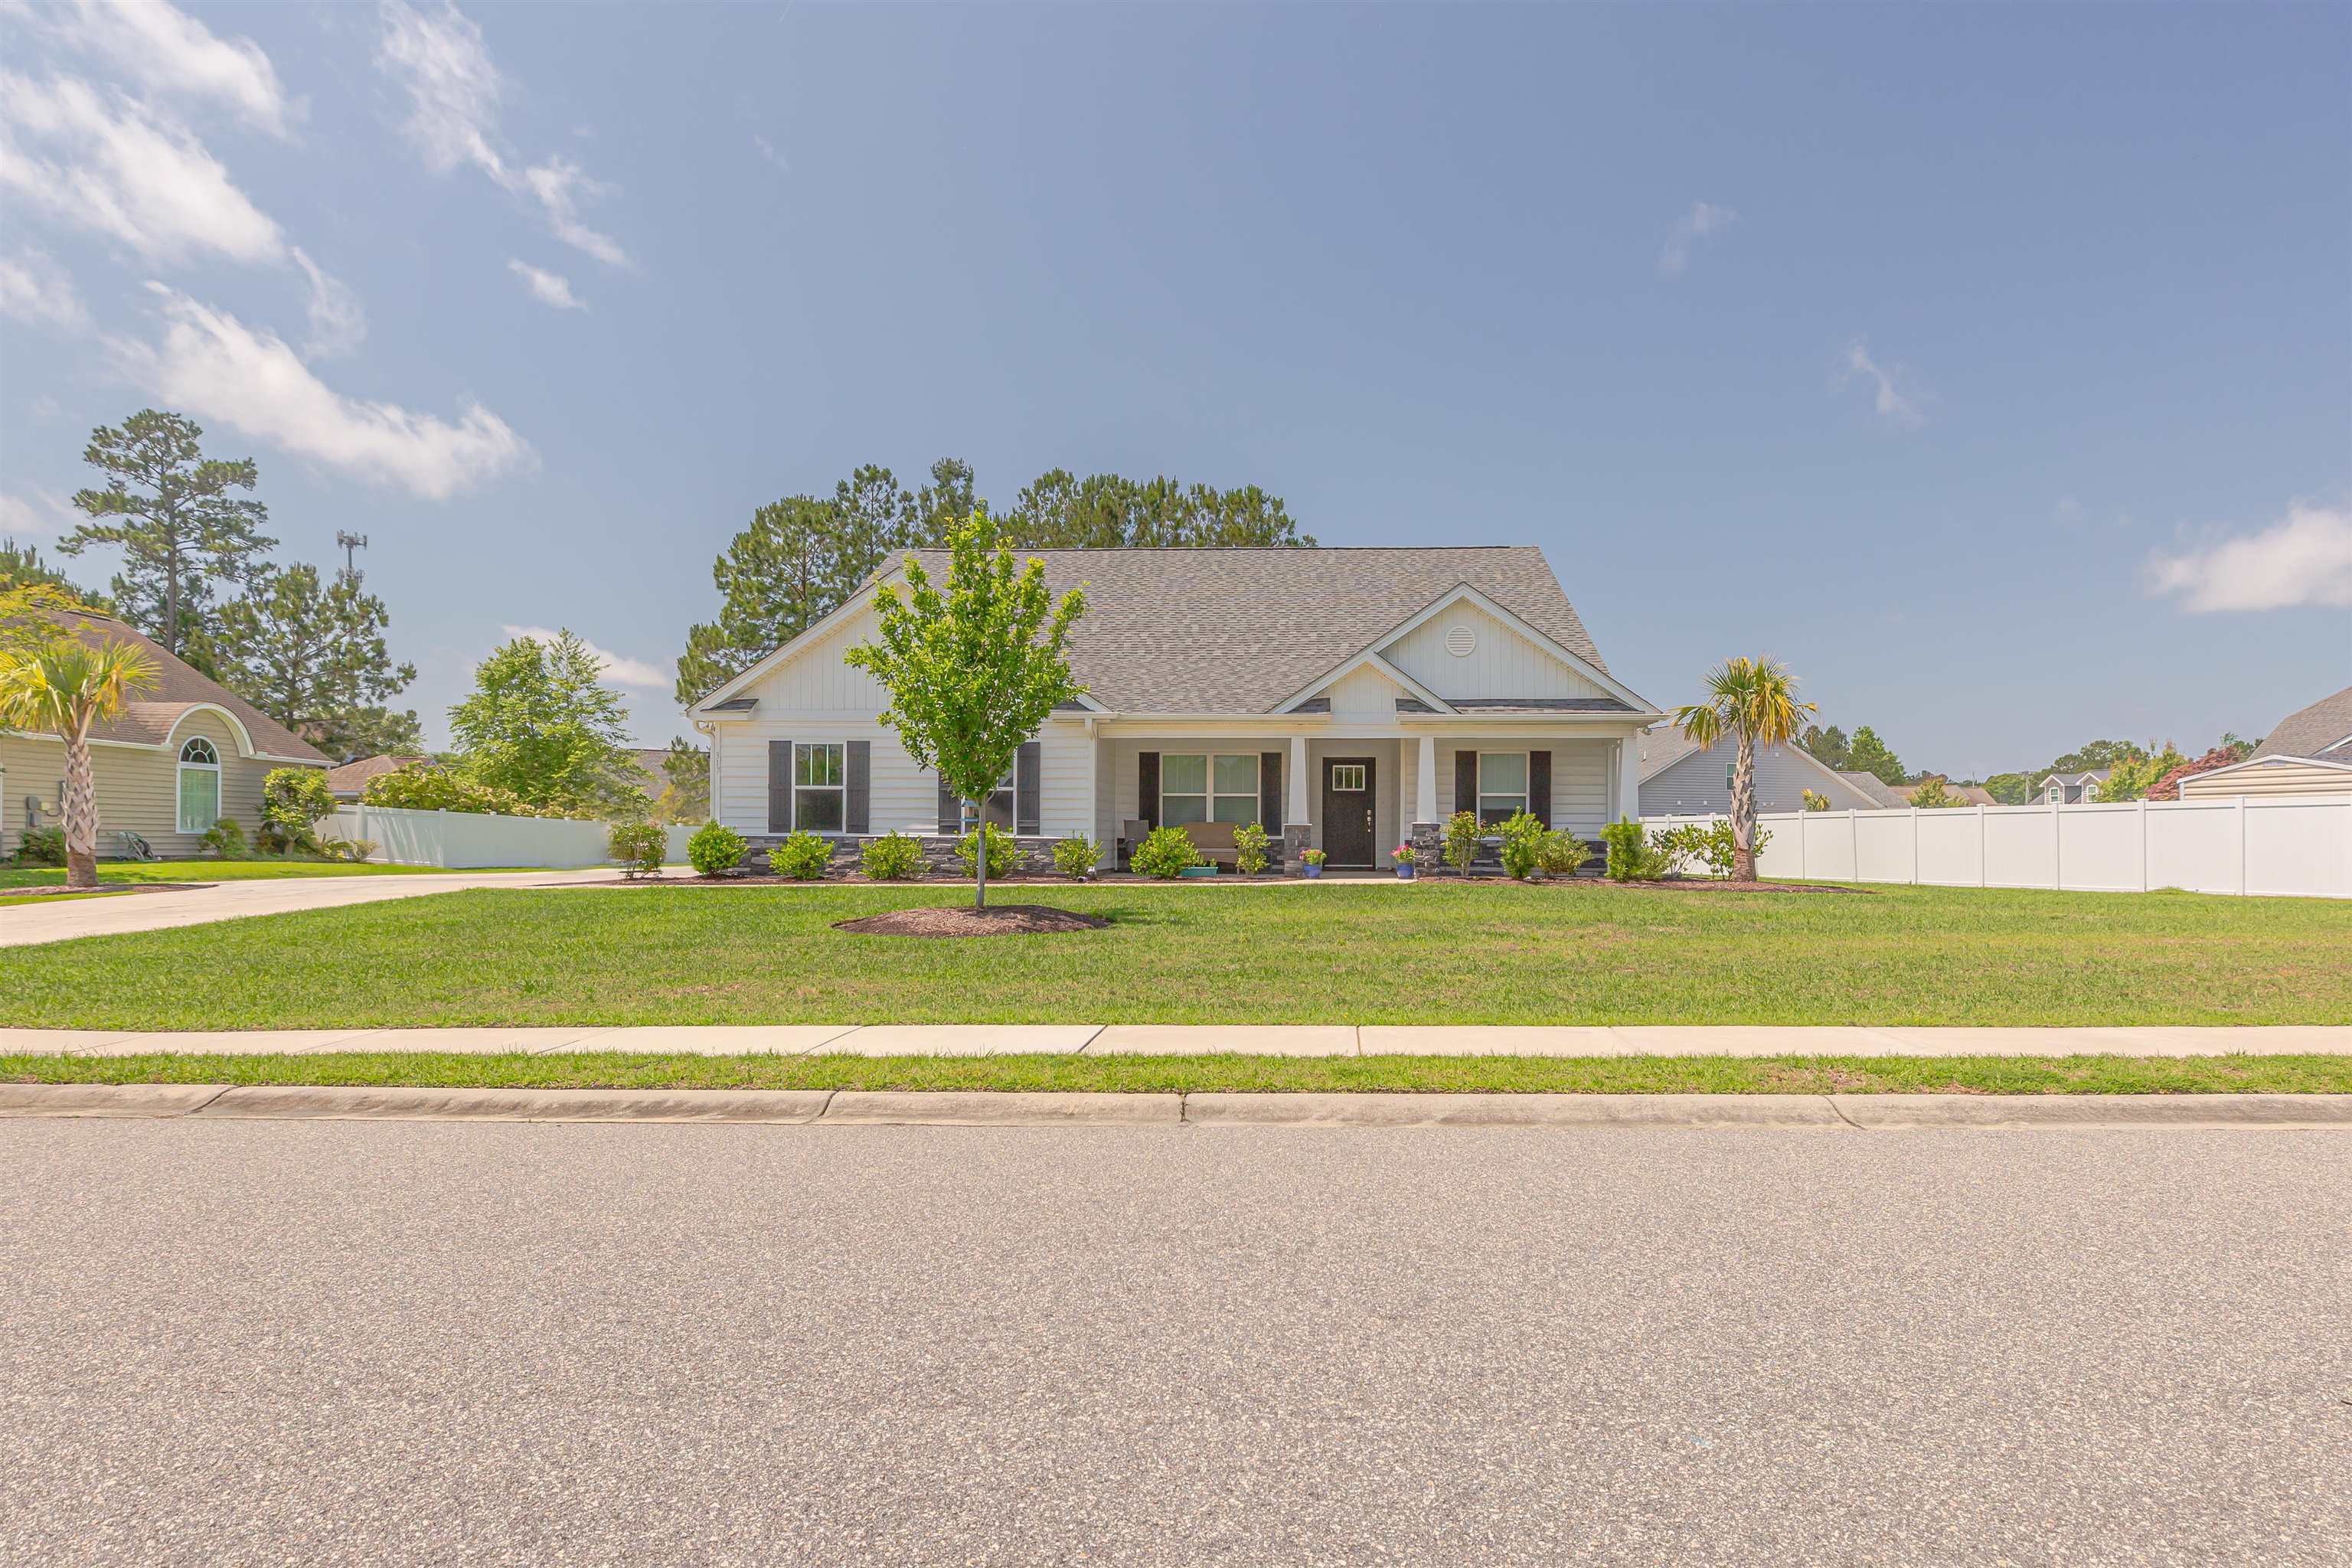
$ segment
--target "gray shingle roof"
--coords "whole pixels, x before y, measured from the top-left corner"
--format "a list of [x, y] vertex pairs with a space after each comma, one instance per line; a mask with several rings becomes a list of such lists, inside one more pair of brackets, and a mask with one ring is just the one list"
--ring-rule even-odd
[[1669, 725], [1644, 731], [1639, 740], [1639, 774], [1643, 783], [1703, 748], [1678, 728]]
[[[1053, 591], [1084, 585], [1088, 609], [1072, 637], [1073, 667], [1095, 700], [1118, 712], [1264, 713], [1459, 584], [1467, 584], [1603, 671], [1607, 668], [1538, 548], [1509, 547], [1433, 547], [1051, 550], [1025, 552], [1043, 561]], [[944, 575], [945, 552], [916, 552], [928, 574]]]
[[[2310, 705], [2282, 720], [2251, 755], [2256, 758], [2270, 756], [2316, 757], [2352, 735], [2352, 687], [2347, 687]], [[2349, 760], [2343, 752], [2329, 753], [2329, 760]]]
[[1865, 771], [1837, 770], [1838, 775], [1864, 795], [1885, 807], [1907, 807], [1910, 804], [1908, 792], [1885, 783], [1875, 775]]

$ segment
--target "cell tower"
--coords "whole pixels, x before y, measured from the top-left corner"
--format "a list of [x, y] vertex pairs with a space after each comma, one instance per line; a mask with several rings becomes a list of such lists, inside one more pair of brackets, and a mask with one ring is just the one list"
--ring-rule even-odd
[[337, 546], [346, 552], [346, 572], [356, 577], [355, 552], [368, 545], [368, 537], [339, 530], [336, 538]]

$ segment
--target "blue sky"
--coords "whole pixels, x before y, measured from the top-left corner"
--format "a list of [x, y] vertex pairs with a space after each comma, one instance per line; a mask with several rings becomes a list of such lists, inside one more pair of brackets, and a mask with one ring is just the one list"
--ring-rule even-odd
[[677, 731], [668, 675], [686, 625], [715, 609], [709, 562], [756, 505], [880, 461], [910, 481], [937, 456], [964, 457], [1001, 500], [1047, 467], [1265, 486], [1326, 543], [1531, 542], [1543, 546], [1616, 671], [1658, 702], [1686, 700], [1706, 665], [1734, 651], [1784, 658], [1832, 721], [1874, 724], [1908, 762], [1969, 773], [2034, 763], [2088, 738], [2253, 734], [2352, 674], [2352, 6], [1014, 8], [282, 5], [116, 10], [0, 4], [0, 528], [44, 543], [64, 526], [87, 429], [152, 403], [194, 414], [219, 452], [257, 457], [285, 555], [323, 561], [338, 528], [362, 531], [430, 734], [503, 628], [570, 626], [612, 655], [648, 743]]

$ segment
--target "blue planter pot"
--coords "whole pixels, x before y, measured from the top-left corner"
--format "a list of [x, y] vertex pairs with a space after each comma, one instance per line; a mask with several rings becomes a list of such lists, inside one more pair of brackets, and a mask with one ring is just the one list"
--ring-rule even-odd
[[1415, 880], [1416, 867], [1412, 864], [1398, 864], [1395, 868], [1398, 879], [1402, 880]]
[[1189, 879], [1213, 878], [1218, 874], [1218, 868], [1213, 865], [1184, 868], [1180, 874], [1182, 878]]
[[1309, 879], [1319, 879], [1323, 872], [1323, 865], [1313, 863], [1303, 864], [1302, 869], [1304, 877]]

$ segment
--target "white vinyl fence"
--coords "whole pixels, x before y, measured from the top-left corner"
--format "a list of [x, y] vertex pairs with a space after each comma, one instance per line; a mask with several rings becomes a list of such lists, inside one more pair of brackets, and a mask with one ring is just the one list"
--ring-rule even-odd
[[[2352, 795], [2198, 799], [2189, 801], [1771, 814], [1758, 819], [1770, 837], [1758, 865], [1765, 878], [2076, 890], [2141, 891], [2168, 888], [2224, 894], [2352, 898]], [[1649, 828], [1715, 821], [1711, 816], [1643, 817]]]
[[[609, 824], [604, 822], [390, 808], [347, 804], [321, 826], [323, 837], [373, 841], [378, 847], [369, 858], [381, 863], [432, 866], [455, 869], [499, 867], [585, 868], [608, 863]], [[692, 826], [667, 827], [667, 862], [684, 862]]]

